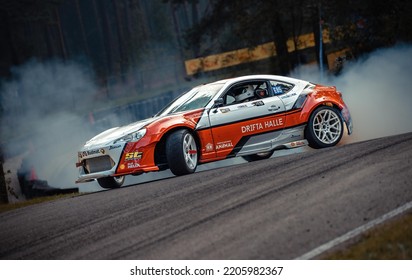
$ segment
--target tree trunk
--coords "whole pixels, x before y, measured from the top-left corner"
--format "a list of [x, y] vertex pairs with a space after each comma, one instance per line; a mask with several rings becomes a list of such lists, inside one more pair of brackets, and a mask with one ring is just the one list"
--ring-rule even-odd
[[[320, 20], [318, 9], [314, 10], [313, 22], [312, 27], [313, 25], [313, 30], [315, 41], [315, 48], [318, 65], [320, 66], [320, 60], [321, 62], [320, 55], [320, 24], [319, 20]], [[324, 49], [324, 44], [322, 39], [322, 51], [323, 69], [328, 69], [327, 62], [327, 58]]]
[[55, 14], [58, 30], [60, 43], [61, 51], [62, 56], [64, 60], [67, 60], [67, 53], [65, 45], [63, 31], [61, 26], [61, 22], [58, 8], [56, 6], [55, 10]]
[[102, 21], [102, 36], [104, 43], [108, 65], [108, 76], [110, 76], [118, 74], [118, 71], [116, 55], [116, 41], [113, 32], [109, 17], [113, 11], [107, 8], [109, 2], [98, 1], [98, 5], [100, 9], [100, 13]]
[[108, 77], [109, 73], [111, 68], [110, 65], [109, 59], [107, 53], [108, 49], [106, 49], [103, 31], [102, 28], [102, 24], [100, 18], [101, 18], [101, 14], [99, 11], [98, 3], [96, 3], [96, 0], [93, 0], [92, 4], [93, 4], [94, 17], [96, 22], [97, 30], [97, 32], [100, 44], [105, 47], [101, 48], [104, 66], [101, 68], [103, 71], [102, 76]]
[[8, 200], [7, 189], [4, 175], [3, 164], [3, 158], [0, 150], [0, 204], [4, 204], [8, 203]]
[[5, 25], [6, 35], [8, 39], [8, 40], [5, 41], [9, 43], [10, 49], [11, 61], [12, 65], [16, 65], [20, 64], [20, 60], [18, 54], [18, 48], [16, 48], [11, 30], [12, 30], [12, 26], [10, 21], [10, 17], [6, 14], [8, 13], [3, 13], [3, 17]]
[[87, 40], [83, 18], [81, 14], [80, 3], [79, 5], [79, 0], [76, 0], [75, 3], [76, 11], [80, 26], [82, 39], [85, 52], [87, 57], [90, 57], [90, 52]]
[[[193, 1], [192, 4], [192, 26], [194, 26], [198, 24], [199, 22], [198, 7], [198, 5], [197, 1]], [[201, 45], [197, 44], [193, 46], [193, 50], [194, 50], [195, 57], [198, 57], [200, 52], [200, 46]]]
[[120, 9], [118, 5], [118, 2], [114, 1], [112, 1], [112, 2], [114, 9], [113, 13], [116, 24], [117, 41], [119, 42], [118, 46], [119, 56], [119, 65], [120, 73], [123, 80], [123, 74], [127, 72], [126, 71], [124, 66], [128, 64], [128, 60], [124, 50], [123, 44], [126, 42], [126, 36], [124, 35], [125, 27], [124, 29], [123, 18]]
[[281, 24], [279, 15], [275, 15], [275, 17], [274, 26], [272, 27], [277, 56], [278, 64], [280, 72], [281, 73], [277, 73], [281, 75], [286, 75], [290, 72], [291, 68], [288, 49], [287, 46], [287, 39], [288, 39], [282, 27], [282, 22]]

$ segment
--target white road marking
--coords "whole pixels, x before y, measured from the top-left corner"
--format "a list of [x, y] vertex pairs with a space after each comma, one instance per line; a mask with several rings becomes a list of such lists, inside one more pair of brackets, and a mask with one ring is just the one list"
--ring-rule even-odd
[[338, 245], [354, 237], [363, 233], [373, 227], [383, 222], [412, 208], [412, 201], [399, 207], [392, 211], [387, 213], [382, 216], [367, 223], [345, 234], [322, 245], [296, 258], [296, 260], [307, 260], [312, 259], [317, 256]]

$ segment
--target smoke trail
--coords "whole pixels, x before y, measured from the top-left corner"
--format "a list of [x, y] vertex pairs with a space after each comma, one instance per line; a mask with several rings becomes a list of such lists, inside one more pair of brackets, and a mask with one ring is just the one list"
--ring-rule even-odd
[[378, 50], [354, 63], [349, 63], [345, 66], [342, 74], [337, 77], [330, 77], [325, 81], [319, 81], [318, 70], [312, 67], [303, 67], [294, 71], [293, 76], [319, 83], [337, 86], [338, 90], [342, 92], [344, 99], [350, 110], [354, 123], [354, 135], [346, 140], [351, 141], [357, 141], [404, 133], [412, 131], [412, 80], [411, 76], [412, 66], [412, 45], [399, 45], [392, 48]]
[[41, 63], [34, 60], [25, 65], [12, 69], [12, 78], [8, 81], [2, 81], [1, 94], [2, 115], [1, 124], [1, 144], [5, 156], [9, 158], [24, 155], [26, 159], [34, 169], [39, 179], [48, 181], [49, 185], [61, 188], [72, 187], [77, 176], [77, 170], [74, 165], [76, 161], [76, 152], [81, 144], [93, 135], [84, 118], [84, 112], [91, 107], [96, 90], [93, 74], [88, 68], [72, 62], [51, 61]]
[[[84, 117], [89, 108], [93, 108], [97, 87], [94, 82], [93, 71], [77, 63], [56, 61], [42, 62], [33, 61], [12, 70], [12, 79], [1, 83], [1, 107], [2, 114], [0, 130], [2, 147], [7, 157], [26, 153], [35, 167], [39, 179], [47, 180], [50, 185], [63, 188], [72, 187], [78, 174], [74, 164], [76, 160], [76, 153], [82, 144], [95, 135]], [[329, 85], [336, 85], [343, 94], [344, 98], [350, 109], [354, 123], [354, 135], [346, 140], [357, 141], [412, 131], [412, 111], [410, 107], [412, 103], [412, 80], [410, 76], [412, 68], [412, 45], [400, 45], [393, 48], [379, 50], [356, 62], [347, 64], [339, 77], [329, 77], [324, 81], [320, 81], [317, 68], [307, 66], [298, 68], [291, 76]], [[101, 189], [95, 184], [87, 184], [86, 189]]]

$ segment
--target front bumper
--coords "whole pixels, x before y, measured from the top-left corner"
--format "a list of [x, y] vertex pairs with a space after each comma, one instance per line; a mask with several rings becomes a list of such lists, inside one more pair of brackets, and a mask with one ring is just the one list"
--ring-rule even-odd
[[119, 144], [117, 145], [110, 145], [102, 147], [95, 147], [82, 149], [78, 154], [78, 160], [75, 167], [78, 167], [79, 172], [79, 176], [75, 183], [89, 182], [99, 178], [111, 176], [115, 174], [118, 165], [124, 148], [124, 144]]
[[101, 171], [103, 172], [99, 172], [90, 174], [84, 174], [79, 176], [75, 183], [84, 183], [93, 181], [100, 178], [112, 176], [114, 175], [114, 172], [110, 171]]

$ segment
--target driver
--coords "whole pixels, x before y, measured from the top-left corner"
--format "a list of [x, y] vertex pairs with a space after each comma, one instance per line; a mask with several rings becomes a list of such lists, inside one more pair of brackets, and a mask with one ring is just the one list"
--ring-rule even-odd
[[242, 89], [241, 93], [235, 96], [236, 103], [246, 102], [247, 101], [254, 100], [255, 98], [254, 93], [254, 89], [252, 85], [247, 85]]

